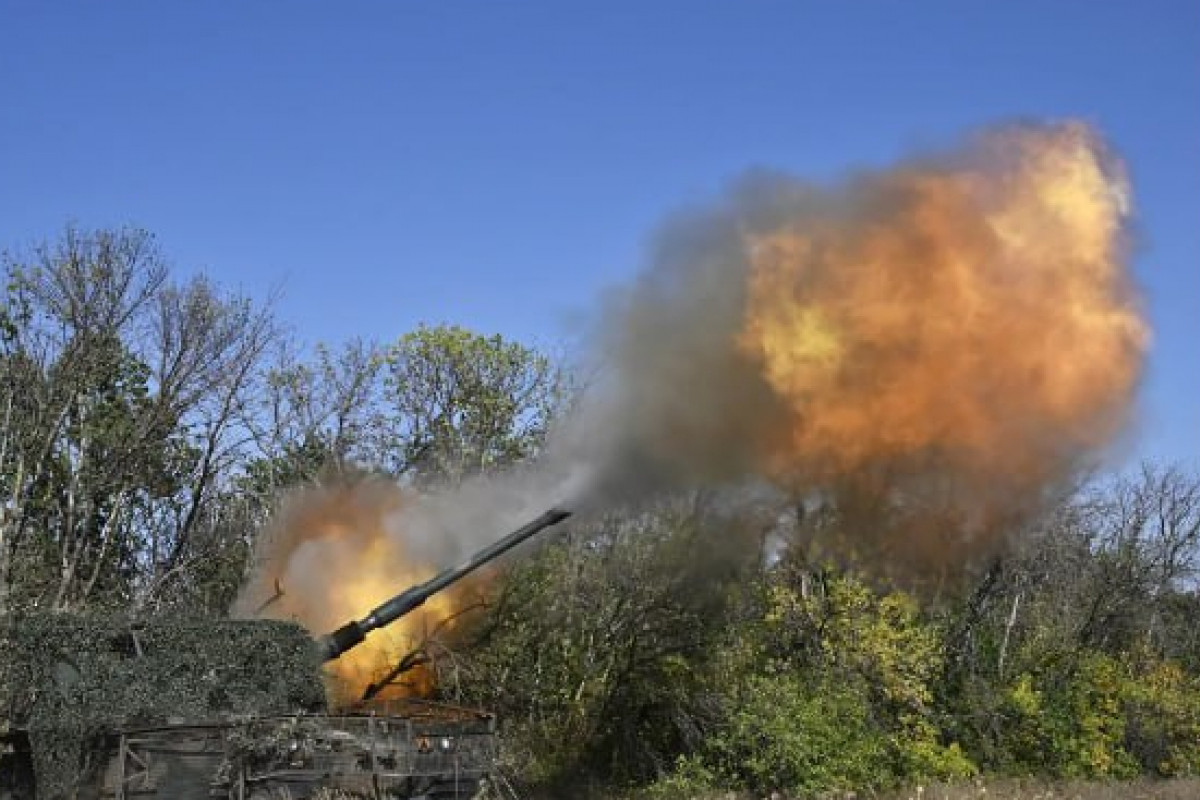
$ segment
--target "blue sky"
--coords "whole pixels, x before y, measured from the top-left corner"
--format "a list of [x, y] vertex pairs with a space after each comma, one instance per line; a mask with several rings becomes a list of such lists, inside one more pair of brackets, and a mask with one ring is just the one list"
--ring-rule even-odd
[[636, 274], [647, 238], [665, 213], [710, 199], [746, 167], [770, 166], [821, 179], [949, 142], [975, 127], [1014, 118], [1080, 117], [1096, 125], [1129, 163], [1139, 209], [1137, 270], [1156, 332], [1139, 419], [1125, 456], [1200, 461], [1200, 2], [686, 2], [524, 3], [0, 2], [0, 247], [19, 248], [55, 235], [69, 219], [85, 226], [136, 224], [154, 231], [181, 273], [204, 269], [223, 283], [262, 298], [279, 286], [278, 314], [305, 340], [390, 339], [424, 321], [458, 323], [555, 348], [569, 337], [603, 292]]

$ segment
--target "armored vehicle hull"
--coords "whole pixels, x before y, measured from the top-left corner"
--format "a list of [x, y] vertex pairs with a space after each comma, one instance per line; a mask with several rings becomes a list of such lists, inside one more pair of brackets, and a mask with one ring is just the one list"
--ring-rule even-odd
[[464, 800], [475, 795], [493, 767], [496, 748], [495, 721], [491, 714], [415, 700], [377, 701], [350, 711], [328, 711], [319, 665], [361, 644], [367, 635], [414, 610], [436, 593], [571, 514], [555, 508], [452, 568], [399, 594], [314, 643], [306, 630], [286, 622], [176, 619], [132, 620], [45, 613], [9, 619], [0, 631], [0, 800], [301, 800], [336, 789], [360, 797], [433, 800]]
[[[107, 737], [94, 754], [104, 765], [79, 791], [80, 800], [299, 800], [333, 790], [367, 798], [465, 800], [477, 794], [493, 766], [496, 748], [495, 719], [488, 713], [407, 699], [343, 714], [284, 715], [237, 721], [201, 723], [192, 722], [126, 729]], [[0, 759], [0, 799], [5, 800], [36, 800], [29, 760], [29, 750], [18, 735], [9, 735], [7, 752]]]

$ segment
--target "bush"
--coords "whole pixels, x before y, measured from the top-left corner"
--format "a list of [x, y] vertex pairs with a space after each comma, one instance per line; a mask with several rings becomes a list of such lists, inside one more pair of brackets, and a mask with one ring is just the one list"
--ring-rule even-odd
[[897, 761], [897, 776], [912, 781], [953, 781], [966, 779], [977, 775], [979, 770], [956, 741], [946, 745], [941, 744], [939, 731], [929, 722], [922, 720], [895, 734], [889, 739]]
[[1123, 695], [1124, 714], [1126, 718], [1125, 747], [1146, 772], [1162, 777], [1176, 777], [1200, 775], [1200, 680], [1186, 673], [1178, 663], [1153, 659], [1140, 659], [1135, 665], [1137, 679], [1130, 681]]
[[1126, 724], [1122, 699], [1130, 683], [1122, 672], [1121, 665], [1109, 656], [1097, 653], [1083, 653], [1069, 666], [1038, 676], [1020, 675], [1010, 691], [1004, 709], [1007, 720], [1006, 738], [1013, 765], [1018, 772], [1073, 778], [1132, 777], [1139, 772], [1137, 761], [1124, 749]]
[[802, 674], [752, 677], [737, 695], [736, 705], [726, 727], [712, 742], [713, 758], [718, 771], [732, 783], [759, 792], [778, 790], [801, 794], [880, 787], [891, 783], [887, 740], [869, 718], [869, 705], [861, 692], [829, 681], [811, 681]]
[[649, 785], [641, 796], [646, 800], [678, 800], [711, 792], [722, 787], [719, 778], [704, 762], [699, 756], [679, 756], [672, 771]]

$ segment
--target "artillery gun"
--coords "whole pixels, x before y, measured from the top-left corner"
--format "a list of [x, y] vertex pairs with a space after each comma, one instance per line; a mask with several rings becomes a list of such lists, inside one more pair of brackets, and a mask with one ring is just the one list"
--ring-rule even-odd
[[[325, 708], [319, 665], [359, 645], [368, 634], [415, 610], [431, 596], [571, 514], [552, 509], [462, 563], [386, 601], [364, 616], [313, 642], [298, 625], [269, 621], [202, 623], [160, 622], [103, 624], [64, 615], [12, 621], [0, 635], [0, 800], [302, 800], [322, 790], [381, 800], [463, 800], [474, 795], [492, 772], [496, 748], [496, 721], [491, 713], [412, 699], [374, 701], [334, 713]], [[223, 642], [214, 654], [211, 642]]]

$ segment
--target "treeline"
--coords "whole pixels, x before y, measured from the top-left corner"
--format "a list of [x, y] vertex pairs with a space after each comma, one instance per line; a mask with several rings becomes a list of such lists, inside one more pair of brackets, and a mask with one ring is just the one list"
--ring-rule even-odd
[[[1089, 777], [1200, 775], [1200, 477], [1179, 468], [1148, 466], [1132, 475], [1084, 480], [1008, 533], [1011, 548], [912, 582], [859, 553], [843, 529], [861, 527], [828, 504], [743, 488], [682, 493], [574, 524], [487, 586], [476, 609], [423, 644], [443, 698], [494, 709], [504, 722], [504, 763], [510, 778], [527, 786], [630, 791], [668, 799], [712, 789], [809, 794], [993, 774]], [[52, 243], [4, 257], [4, 300], [0, 310], [0, 612], [36, 609], [225, 614], [248, 568], [254, 540], [285, 488], [384, 474], [416, 487], [448, 484], [535, 457], [551, 421], [573, 399], [569, 373], [549, 356], [520, 344], [447, 326], [418, 329], [391, 342], [302, 348], [268, 308], [200, 279], [175, 281], [154, 238], [142, 230], [67, 231]]]
[[137, 229], [86, 231], [70, 228], [53, 242], [2, 257], [5, 281], [0, 323], [0, 609], [130, 608], [145, 614], [172, 608], [217, 615], [226, 611], [245, 573], [254, 538], [284, 488], [363, 471], [386, 474], [416, 486], [433, 481], [450, 481], [532, 455], [560, 396], [560, 371], [547, 357], [518, 344], [452, 327], [421, 328], [390, 343], [353, 342], [305, 351], [267, 306], [223, 290], [201, 275], [183, 282], [171, 279], [166, 259], [151, 234]]
[[569, 787], [617, 785], [655, 799], [699, 796], [708, 790], [780, 791], [797, 796], [967, 779], [981, 775], [1104, 778], [1200, 775], [1200, 597], [1195, 580], [1200, 553], [1200, 478], [1177, 469], [1147, 467], [1129, 476], [1093, 482], [1064, 498], [1016, 536], [1012, 547], [943, 582], [905, 590], [835, 545], [842, 522], [835, 508], [793, 512], [784, 545], [772, 540], [788, 510], [778, 505], [733, 511], [719, 492], [674, 499], [642, 514], [577, 528], [513, 570], [488, 615], [462, 636], [459, 657], [441, 684], [448, 694], [499, 709], [509, 726], [508, 756], [515, 771], [529, 782]]

